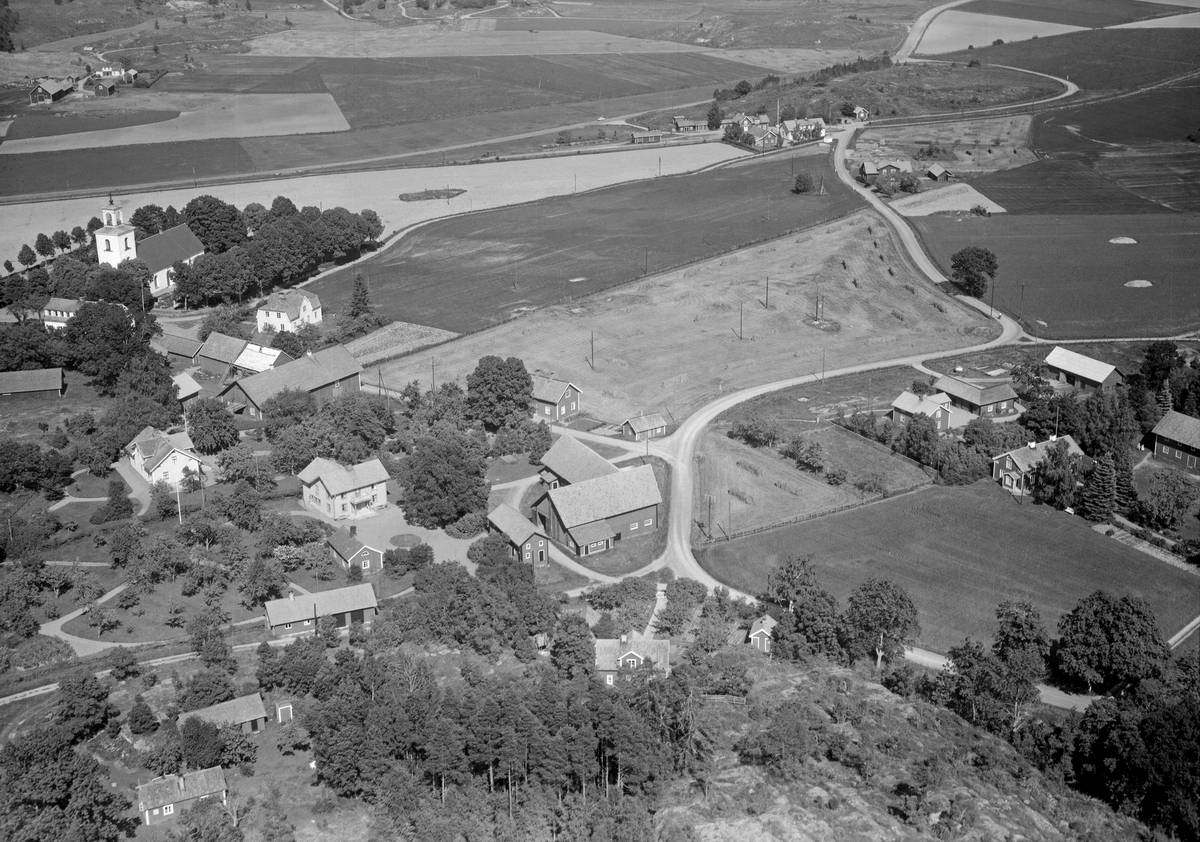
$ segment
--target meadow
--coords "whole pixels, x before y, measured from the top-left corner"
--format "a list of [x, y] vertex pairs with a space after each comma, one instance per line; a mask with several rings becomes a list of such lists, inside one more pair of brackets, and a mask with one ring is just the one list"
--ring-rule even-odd
[[1166, 5], [1138, 0], [1107, 0], [1102, 5], [1088, 0], [1036, 0], [973, 0], [967, 4], [955, 7], [958, 11], [1094, 28], [1098, 28], [1161, 16], [1177, 14], [1181, 11], [1177, 6]]
[[170, 120], [179, 116], [179, 111], [160, 111], [146, 110], [114, 114], [94, 115], [50, 113], [22, 114], [15, 119], [3, 137], [5, 143], [24, 139], [49, 137], [139, 126]]
[[1096, 532], [1080, 518], [1012, 497], [990, 481], [967, 487], [933, 487], [903, 497], [756, 535], [703, 547], [695, 555], [707, 571], [731, 587], [756, 594], [764, 590], [768, 572], [791, 555], [813, 554], [820, 584], [844, 602], [852, 590], [871, 576], [891, 580], [905, 589], [920, 611], [919, 647], [944, 653], [967, 637], [988, 641], [993, 631], [995, 606], [1004, 599], [1028, 600], [1036, 606], [1052, 634], [1060, 617], [1095, 589], [1146, 598], [1155, 612], [1164, 638], [1175, 633], [1195, 616], [1200, 599], [1200, 578], [1123, 545]]
[[1031, 137], [1032, 144], [1040, 150], [1051, 153], [1068, 152], [1102, 153], [1111, 151], [1113, 146], [1141, 146], [1161, 142], [1182, 144], [1187, 143], [1187, 135], [1197, 130], [1197, 103], [1200, 98], [1200, 88], [1193, 82], [1156, 90], [1134, 96], [1067, 109], [1035, 117]]
[[1121, 186], [1081, 159], [1071, 158], [1044, 158], [1018, 168], [990, 173], [970, 180], [970, 186], [992, 199], [1012, 214], [1052, 215], [1083, 214], [1109, 215], [1116, 214], [1168, 214], [1170, 210]]
[[[583, 392], [583, 411], [595, 418], [617, 423], [639, 412], [662, 411], [673, 424], [726, 391], [822, 370], [823, 358], [830, 369], [891, 356], [975, 344], [994, 335], [995, 323], [945, 297], [910, 269], [875, 216], [864, 211], [805, 231], [588, 296], [538, 308], [521, 318], [382, 365], [386, 385], [398, 389], [415, 379], [427, 386], [432, 366], [438, 383], [455, 380], [461, 384], [483, 354], [519, 356], [530, 370], [573, 381]], [[488, 269], [464, 247], [462, 256], [449, 252], [446, 262], [463, 260], [464, 274]], [[454, 300], [451, 287], [448, 307], [465, 306], [480, 296], [466, 287]], [[817, 293], [824, 300], [824, 319], [816, 322], [812, 313]], [[790, 197], [800, 202], [818, 202], [827, 197]], [[770, 279], [770, 310], [766, 309], [766, 278]], [[364, 373], [364, 381], [374, 382], [375, 370]], [[586, 245], [579, 250], [585, 258], [593, 252]], [[501, 270], [501, 281], [512, 278]]]
[[941, 57], [945, 53], [961, 50], [971, 53], [979, 47], [994, 43], [997, 39], [1007, 42], [1018, 42], [1076, 31], [1081, 27], [1066, 24], [1027, 20], [961, 11], [956, 8], [939, 14], [929, 25], [917, 46], [915, 54]]
[[[1200, 317], [1200, 292], [1194, 283], [1200, 258], [1200, 233], [1191, 215], [1164, 213], [1160, 214], [1052, 215], [1002, 215], [964, 220], [934, 216], [911, 219], [938, 265], [948, 274], [951, 254], [969, 245], [983, 246], [995, 252], [1000, 267], [995, 289], [995, 306], [1023, 319], [1029, 332], [1039, 331], [1041, 336], [1067, 339], [1177, 335], [1194, 329]], [[1132, 280], [1149, 280], [1153, 286], [1135, 289], [1124, 285]], [[1109, 243], [1115, 237], [1130, 237], [1137, 242], [1129, 246]]]

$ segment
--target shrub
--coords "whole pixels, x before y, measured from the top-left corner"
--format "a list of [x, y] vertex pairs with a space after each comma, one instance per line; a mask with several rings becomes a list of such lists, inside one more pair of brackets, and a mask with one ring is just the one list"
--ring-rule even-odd
[[486, 515], [476, 512], [471, 512], [464, 515], [457, 521], [445, 527], [445, 531], [450, 537], [464, 539], [473, 537], [485, 531], [487, 523]]

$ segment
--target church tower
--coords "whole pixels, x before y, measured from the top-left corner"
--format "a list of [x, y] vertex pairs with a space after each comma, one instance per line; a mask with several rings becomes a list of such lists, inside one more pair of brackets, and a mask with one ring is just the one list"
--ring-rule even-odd
[[116, 267], [124, 260], [136, 258], [135, 226], [123, 222], [122, 206], [114, 203], [110, 193], [109, 202], [102, 210], [101, 218], [104, 224], [95, 233], [98, 261]]

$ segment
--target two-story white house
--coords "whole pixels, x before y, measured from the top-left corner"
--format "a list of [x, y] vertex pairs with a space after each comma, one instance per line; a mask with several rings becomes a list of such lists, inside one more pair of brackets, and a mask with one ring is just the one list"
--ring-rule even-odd
[[389, 477], [386, 469], [378, 459], [373, 459], [351, 466], [345, 466], [333, 460], [318, 457], [308, 464], [298, 475], [301, 485], [303, 505], [311, 510], [320, 512], [334, 519], [357, 518], [367, 516], [387, 506], [386, 483]]
[[202, 476], [203, 463], [194, 451], [194, 445], [186, 431], [169, 435], [149, 425], [124, 449], [133, 469], [150, 483], [165, 481], [173, 490], [178, 489], [182, 480], [185, 467], [198, 476]]
[[322, 320], [322, 307], [319, 297], [313, 293], [297, 289], [273, 292], [257, 310], [257, 329], [262, 332], [271, 329], [277, 332], [295, 332], [306, 324], [319, 324]]

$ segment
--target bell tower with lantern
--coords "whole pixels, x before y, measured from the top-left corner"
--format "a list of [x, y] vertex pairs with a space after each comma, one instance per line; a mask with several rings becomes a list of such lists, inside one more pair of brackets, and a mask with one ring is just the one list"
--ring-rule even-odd
[[114, 203], [110, 193], [108, 204], [103, 209], [101, 215], [103, 226], [94, 232], [98, 261], [116, 267], [124, 260], [135, 259], [137, 253], [135, 235], [135, 227], [123, 221], [122, 205]]

